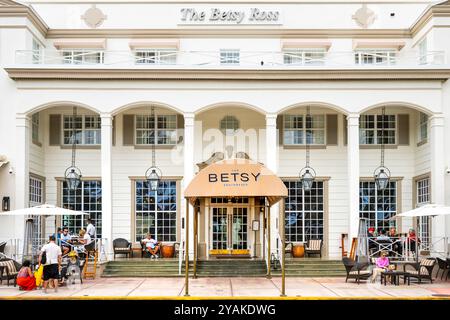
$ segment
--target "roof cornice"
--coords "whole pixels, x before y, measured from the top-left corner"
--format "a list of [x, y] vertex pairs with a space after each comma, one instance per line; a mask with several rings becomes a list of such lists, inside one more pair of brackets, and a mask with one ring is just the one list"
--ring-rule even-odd
[[45, 23], [41, 17], [37, 14], [33, 8], [25, 5], [15, 4], [17, 5], [0, 5], [0, 17], [27, 17], [36, 28], [44, 37], [47, 35], [49, 28]]
[[444, 81], [450, 78], [450, 68], [428, 69], [309, 69], [295, 70], [273, 69], [260, 70], [250, 69], [132, 69], [124, 69], [78, 68], [74, 69], [70, 68], [8, 68], [4, 68], [12, 80], [40, 80], [44, 79], [61, 80], [426, 80], [439, 80]]
[[446, 4], [439, 4], [431, 7], [414, 23], [410, 29], [411, 36], [416, 36], [420, 30], [424, 29], [423, 28], [432, 18], [437, 17], [450, 17], [450, 6], [449, 2], [446, 2]]

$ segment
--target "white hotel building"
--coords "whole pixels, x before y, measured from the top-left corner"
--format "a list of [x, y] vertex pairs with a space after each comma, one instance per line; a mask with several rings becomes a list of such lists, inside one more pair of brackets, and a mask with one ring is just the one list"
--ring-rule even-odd
[[[380, 230], [394, 226], [403, 234], [417, 223], [411, 219], [389, 218], [425, 203], [450, 204], [450, 131], [450, 1], [382, 0], [365, 4], [360, 1], [241, 0], [144, 0], [128, 1], [0, 0], [0, 200], [0, 239], [23, 238], [24, 217], [3, 216], [1, 212], [46, 203], [88, 212], [95, 221], [99, 235], [107, 239], [125, 238], [136, 246], [143, 235], [149, 231], [162, 241], [179, 242], [184, 239], [185, 188], [199, 171], [202, 162], [244, 156], [263, 164], [284, 181], [290, 195], [286, 199], [286, 240], [295, 243], [318, 238], [323, 239], [324, 256], [331, 258], [341, 257], [341, 237], [345, 233], [350, 239], [358, 235], [359, 217], [369, 218], [370, 225]], [[209, 259], [224, 249], [262, 256], [263, 232], [252, 232], [252, 221], [263, 219], [255, 208], [257, 198], [211, 198], [200, 201], [198, 256]], [[63, 175], [72, 158], [72, 133], [74, 122], [77, 130], [76, 165], [82, 172], [83, 180], [77, 192], [68, 192]], [[450, 218], [421, 219], [420, 238], [442, 239], [450, 234]], [[306, 192], [299, 187], [299, 172], [305, 165], [307, 148], [310, 152], [310, 164], [317, 174], [312, 191]], [[384, 164], [391, 172], [390, 185], [382, 192], [375, 187], [373, 172], [380, 164], [382, 145], [385, 150]], [[162, 172], [162, 180], [156, 195], [148, 190], [144, 172], [152, 165], [152, 149], [155, 153], [155, 162]], [[279, 202], [271, 212], [271, 240], [276, 243], [282, 224], [278, 223]], [[81, 218], [63, 217], [57, 224], [69, 226], [73, 233], [86, 224]], [[40, 221], [43, 236], [51, 231], [50, 221]], [[222, 228], [216, 228], [221, 223], [230, 224]]]

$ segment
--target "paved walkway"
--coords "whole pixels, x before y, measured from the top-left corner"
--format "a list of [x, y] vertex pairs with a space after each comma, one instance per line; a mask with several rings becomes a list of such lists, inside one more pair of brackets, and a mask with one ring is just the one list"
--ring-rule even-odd
[[[45, 295], [41, 289], [30, 292], [21, 291], [12, 286], [0, 285], [0, 298], [9, 297], [29, 298], [38, 297], [163, 297], [184, 297], [184, 278], [99, 278], [95, 280], [85, 281], [82, 286], [68, 287], [61, 287], [56, 295], [52, 289]], [[394, 298], [447, 296], [450, 300], [450, 281], [444, 282], [439, 280], [433, 283], [404, 285], [399, 286], [362, 283], [358, 285], [351, 280], [346, 284], [344, 278], [290, 278], [286, 278], [286, 292], [288, 297], [329, 297], [333, 298], [346, 297], [371, 297]], [[281, 278], [268, 279], [264, 278], [200, 278], [190, 279], [189, 288], [191, 297], [280, 297]]]

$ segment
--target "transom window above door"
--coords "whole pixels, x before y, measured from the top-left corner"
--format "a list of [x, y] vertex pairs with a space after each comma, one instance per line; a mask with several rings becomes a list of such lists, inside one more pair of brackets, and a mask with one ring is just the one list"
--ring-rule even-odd
[[[73, 143], [73, 139], [75, 139], [75, 143], [79, 145], [97, 145], [101, 144], [101, 118], [97, 115], [78, 115], [74, 117], [73, 115], [64, 115], [63, 120], [63, 141], [65, 145], [70, 145]], [[75, 136], [73, 136], [73, 129], [75, 129]]]
[[360, 144], [365, 145], [377, 145], [383, 143], [387, 145], [396, 145], [396, 131], [397, 126], [396, 115], [384, 115], [384, 119], [382, 115], [361, 115], [359, 122], [360, 140]]
[[227, 135], [231, 135], [235, 133], [239, 128], [239, 121], [236, 117], [232, 116], [225, 116], [220, 122], [220, 129]]
[[325, 145], [325, 115], [313, 115], [309, 116], [303, 115], [283, 115], [283, 141], [285, 145], [304, 145], [307, 143], [313, 145]]
[[135, 124], [136, 122], [136, 145], [150, 145], [154, 144], [161, 145], [175, 145], [177, 142], [177, 115], [156, 115], [154, 118], [150, 115], [136, 115]]

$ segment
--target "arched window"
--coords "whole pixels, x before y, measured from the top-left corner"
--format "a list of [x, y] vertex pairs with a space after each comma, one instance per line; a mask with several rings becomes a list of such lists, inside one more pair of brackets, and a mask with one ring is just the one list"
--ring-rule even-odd
[[220, 128], [226, 135], [230, 135], [234, 134], [237, 129], [239, 129], [239, 122], [236, 117], [232, 116], [225, 116], [220, 122]]

